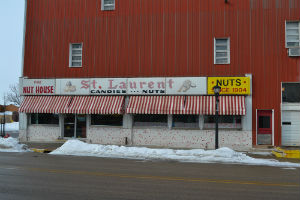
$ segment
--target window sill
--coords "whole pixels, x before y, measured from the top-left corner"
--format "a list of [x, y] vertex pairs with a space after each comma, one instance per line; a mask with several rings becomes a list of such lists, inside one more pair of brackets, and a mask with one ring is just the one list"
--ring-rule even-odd
[[29, 124], [29, 126], [52, 126], [59, 127], [59, 124]]
[[131, 128], [136, 129], [159, 129], [163, 128], [168, 129], [168, 127], [166, 126], [134, 126]]
[[85, 142], [87, 141], [87, 138], [82, 138], [68, 137], [63, 137], [63, 138], [56, 140], [59, 141], [65, 141], [73, 139], [79, 140]]
[[217, 66], [226, 65], [230, 65], [230, 63], [220, 63], [216, 64], [218, 63], [214, 63], [214, 65], [219, 65]]
[[119, 126], [105, 125], [90, 125], [91, 128], [123, 128], [123, 126]]
[[171, 130], [201, 130], [198, 126], [197, 128], [195, 127], [196, 128], [190, 127], [172, 127]]
[[[219, 132], [220, 130], [223, 131], [242, 131], [242, 128], [218, 128]], [[211, 130], [215, 131], [215, 128], [204, 128], [201, 130]]]

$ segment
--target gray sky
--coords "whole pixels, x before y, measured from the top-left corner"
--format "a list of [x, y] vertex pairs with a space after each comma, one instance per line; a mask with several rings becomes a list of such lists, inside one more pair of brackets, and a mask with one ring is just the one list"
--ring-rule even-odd
[[0, 42], [1, 46], [0, 51], [0, 104], [4, 103], [3, 102], [3, 97], [5, 93], [9, 92], [9, 85], [17, 83], [18, 79], [21, 75], [22, 56], [23, 40], [24, 11], [25, 1], [23, 0], [0, 0]]

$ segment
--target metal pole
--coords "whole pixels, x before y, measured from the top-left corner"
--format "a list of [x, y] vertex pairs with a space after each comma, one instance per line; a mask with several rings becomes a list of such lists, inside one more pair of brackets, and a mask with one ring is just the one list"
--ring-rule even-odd
[[2, 137], [2, 126], [3, 128], [2, 122], [2, 118], [0, 123], [1, 127], [0, 132], [0, 137]]
[[216, 122], [215, 127], [215, 149], [218, 149], [219, 147], [218, 131], [218, 119], [219, 115], [218, 117], [219, 113], [219, 94], [215, 94], [216, 99], [216, 103], [215, 118], [215, 124]]
[[6, 112], [6, 108], [5, 95], [4, 98], [4, 118], [3, 131], [3, 137], [6, 135], [5, 130], [6, 117], [5, 112]]
[[74, 114], [75, 116], [74, 130], [74, 137], [77, 138], [77, 114]]

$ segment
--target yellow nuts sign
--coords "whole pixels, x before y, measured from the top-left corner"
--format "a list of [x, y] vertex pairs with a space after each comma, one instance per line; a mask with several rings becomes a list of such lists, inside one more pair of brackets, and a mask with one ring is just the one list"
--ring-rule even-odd
[[250, 95], [250, 77], [208, 77], [207, 90], [208, 94], [214, 94], [213, 86], [219, 85], [221, 87], [221, 91], [220, 94], [235, 94], [246, 95]]

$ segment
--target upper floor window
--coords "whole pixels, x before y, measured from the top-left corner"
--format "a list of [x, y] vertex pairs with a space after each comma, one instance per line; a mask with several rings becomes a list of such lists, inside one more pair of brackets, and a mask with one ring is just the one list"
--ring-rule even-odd
[[69, 62], [69, 66], [72, 67], [81, 67], [82, 65], [82, 43], [72, 43], [71, 45], [70, 43]]
[[102, 0], [101, 9], [101, 10], [105, 10], [103, 11], [108, 10], [115, 10], [115, 0]]
[[300, 45], [300, 22], [298, 21], [286, 21], [286, 48], [299, 47]]
[[300, 82], [296, 82], [292, 83], [282, 83], [282, 102], [289, 103], [300, 103]]
[[214, 64], [230, 64], [230, 39], [228, 38], [215, 38], [214, 41]]

